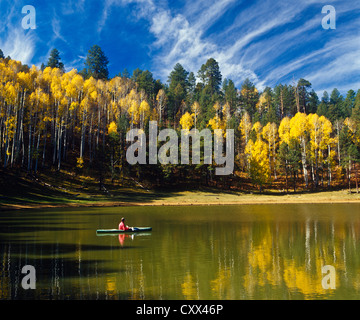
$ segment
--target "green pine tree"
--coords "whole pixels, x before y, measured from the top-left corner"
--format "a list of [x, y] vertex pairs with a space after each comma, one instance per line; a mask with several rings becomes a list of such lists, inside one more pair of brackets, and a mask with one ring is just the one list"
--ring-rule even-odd
[[95, 45], [90, 48], [85, 63], [85, 69], [83, 73], [86, 77], [87, 78], [92, 77], [98, 80], [99, 79], [107, 80], [109, 76], [109, 73], [107, 65], [108, 65], [109, 61], [108, 59], [102, 50], [98, 45]]
[[64, 64], [59, 60], [61, 60], [60, 56], [60, 52], [55, 48], [50, 52], [50, 55], [46, 66], [49, 67], [54, 68], [58, 68], [63, 71], [65, 71]]

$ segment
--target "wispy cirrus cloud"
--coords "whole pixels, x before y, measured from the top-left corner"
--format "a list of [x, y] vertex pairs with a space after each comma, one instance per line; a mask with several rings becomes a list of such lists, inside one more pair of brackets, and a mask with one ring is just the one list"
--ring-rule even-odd
[[21, 23], [23, 16], [21, 12], [22, 7], [19, 1], [5, 1], [1, 1], [0, 10], [0, 46], [5, 56], [9, 56], [14, 59], [26, 63], [30, 63], [34, 57], [37, 40], [36, 33], [31, 30], [23, 30]]
[[[57, 47], [60, 51], [67, 70], [71, 67], [82, 68], [84, 59], [88, 49], [94, 44], [100, 44], [109, 58], [113, 76], [126, 67], [129, 71], [137, 67], [150, 70], [156, 78], [166, 81], [175, 64], [179, 62], [189, 71], [197, 72], [210, 56], [218, 61], [223, 77], [232, 79], [239, 88], [247, 77], [261, 90], [268, 86], [272, 87], [278, 83], [289, 83], [300, 78], [309, 79], [316, 91], [333, 87], [358, 89], [360, 81], [359, 49], [360, 43], [360, 2], [355, 0], [303, 0], [299, 1], [279, 0], [184, 0], [180, 1], [160, 0], [106, 0], [102, 2], [94, 0], [60, 0], [57, 4], [39, 0], [35, 5], [39, 11], [39, 27], [34, 33], [21, 29], [21, 0], [1, 0], [0, 5], [0, 46], [4, 53], [25, 63], [36, 62], [46, 62], [47, 56], [53, 47]], [[337, 30], [322, 30], [321, 21], [324, 16], [321, 12], [322, 6], [332, 4], [336, 8], [337, 20]]]
[[[151, 14], [148, 19], [150, 23], [149, 31], [156, 37], [151, 47], [156, 53], [152, 58], [154, 70], [164, 80], [177, 62], [182, 63], [186, 69], [196, 72], [209, 57], [213, 57], [219, 62], [223, 77], [231, 78], [240, 86], [243, 80], [248, 77], [261, 89], [268, 85], [272, 86], [280, 81], [291, 82], [293, 78], [308, 77], [319, 88], [322, 84], [323, 79], [330, 79], [340, 75], [345, 79], [355, 70], [359, 71], [356, 62], [352, 67], [340, 69], [344, 62], [355, 58], [357, 54], [356, 47], [347, 47], [352, 53], [333, 44], [333, 39], [338, 38], [342, 42], [347, 40], [354, 41], [354, 33], [349, 32], [347, 23], [339, 24], [338, 36], [332, 35], [321, 28], [321, 9], [324, 4], [336, 4], [338, 16], [358, 9], [359, 4], [350, 4], [346, 6], [338, 0], [320, 1], [311, 0], [298, 2], [269, 0], [246, 3], [243, 10], [237, 1], [225, 0], [210, 4], [206, 1], [188, 1], [182, 9], [172, 10], [168, 8], [155, 7], [151, 1], [147, 1]], [[224, 19], [228, 12], [235, 9], [240, 11], [228, 25]], [[329, 72], [325, 72], [329, 63], [334, 67], [333, 77], [329, 77]], [[358, 85], [354, 82], [348, 81], [348, 86]], [[222, 28], [215, 28], [219, 20]], [[213, 27], [216, 31], [208, 32]], [[305, 70], [313, 70], [312, 74]]]
[[[168, 74], [170, 68], [178, 61], [193, 70], [198, 70], [208, 57], [214, 57], [219, 63], [224, 77], [231, 77], [238, 82], [245, 77], [250, 77], [252, 81], [260, 83], [252, 63], [246, 60], [242, 50], [249, 47], [255, 39], [277, 27], [290, 21], [302, 9], [297, 6], [290, 7], [286, 5], [279, 8], [276, 16], [264, 21], [262, 13], [267, 13], [273, 2], [267, 0], [267, 5], [257, 3], [241, 13], [232, 24], [228, 26], [214, 39], [204, 34], [226, 11], [231, 9], [235, 2], [224, 0], [206, 8], [201, 8], [202, 16], [198, 19], [192, 18], [197, 11], [192, 3], [190, 14], [184, 13], [173, 16], [169, 10], [160, 10], [152, 17], [150, 30], [157, 38], [153, 46], [162, 48], [159, 58], [160, 62], [155, 64], [161, 74]], [[239, 32], [242, 28], [245, 32]], [[234, 38], [234, 34], [240, 36]]]
[[34, 35], [30, 32], [26, 32], [21, 28], [14, 28], [9, 31], [6, 38], [0, 40], [0, 47], [4, 53], [5, 56], [9, 56], [13, 59], [20, 61], [25, 64], [30, 64], [34, 56], [35, 51], [36, 39]]

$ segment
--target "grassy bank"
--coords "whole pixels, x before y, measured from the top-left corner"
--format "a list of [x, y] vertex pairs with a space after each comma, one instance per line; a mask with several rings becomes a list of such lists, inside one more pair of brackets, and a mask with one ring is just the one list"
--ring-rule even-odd
[[360, 202], [360, 194], [346, 190], [294, 193], [287, 194], [276, 190], [271, 190], [261, 194], [254, 192], [226, 191], [214, 189], [188, 190], [149, 190], [131, 180], [126, 180], [114, 184], [106, 183], [100, 190], [98, 181], [89, 177], [77, 176], [67, 172], [49, 172], [40, 174], [35, 177], [21, 172], [0, 172], [0, 210], [24, 209], [29, 208], [97, 206], [173, 205], [221, 205], [279, 203], [323, 203]]

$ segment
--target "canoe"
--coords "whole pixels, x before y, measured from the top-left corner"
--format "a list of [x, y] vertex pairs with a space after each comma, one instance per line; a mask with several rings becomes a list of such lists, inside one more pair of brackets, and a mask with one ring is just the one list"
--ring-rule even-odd
[[98, 228], [97, 233], [102, 234], [115, 234], [130, 233], [134, 233], [151, 231], [153, 229], [150, 227], [134, 227], [134, 230], [130, 229], [125, 231], [124, 230], [114, 229], [99, 229]]

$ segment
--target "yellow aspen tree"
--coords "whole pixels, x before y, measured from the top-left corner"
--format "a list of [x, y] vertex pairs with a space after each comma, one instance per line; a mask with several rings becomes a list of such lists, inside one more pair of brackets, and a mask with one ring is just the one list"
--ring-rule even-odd
[[[4, 168], [7, 166], [10, 155], [12, 160], [14, 156], [14, 150], [16, 137], [17, 119], [18, 108], [16, 107], [18, 99], [19, 83], [14, 84], [11, 82], [7, 82], [4, 89], [5, 97], [5, 102], [7, 106], [5, 126], [6, 130], [5, 131], [6, 134]], [[12, 143], [12, 148], [10, 147], [10, 143]]]
[[[98, 105], [97, 104], [98, 95], [97, 88], [97, 80], [92, 77], [84, 81], [83, 89], [84, 93], [84, 97], [80, 105], [81, 132], [80, 153], [80, 158], [84, 156], [86, 133], [88, 127], [89, 129], [88, 137], [89, 153], [89, 158], [91, 163], [92, 161], [93, 150], [92, 146], [94, 141], [98, 144], [99, 140], [99, 125], [97, 131], [93, 129], [96, 118], [98, 118], [97, 124], [99, 124], [99, 109], [94, 107]], [[96, 133], [98, 139], [93, 138]]]
[[332, 125], [330, 121], [323, 116], [320, 117], [316, 114], [310, 114], [306, 117], [308, 118], [308, 122], [310, 138], [310, 152], [311, 158], [315, 167], [315, 171], [313, 174], [313, 179], [315, 183], [315, 187], [317, 187], [319, 182], [319, 165], [323, 163], [323, 151], [327, 150], [330, 140], [330, 136], [332, 132]]
[[279, 137], [281, 142], [285, 142], [287, 144], [291, 143], [290, 142], [290, 118], [288, 117], [284, 117], [280, 123], [278, 131]]
[[271, 96], [267, 93], [269, 92], [263, 92], [260, 96], [258, 101], [256, 105], [256, 108], [258, 112], [260, 115], [269, 109], [271, 105]]
[[115, 122], [113, 121], [109, 124], [108, 129], [108, 134], [111, 135], [117, 134], [117, 126]]
[[263, 141], [260, 135], [257, 140], [254, 142], [250, 139], [245, 149], [245, 153], [247, 156], [248, 165], [249, 171], [249, 175], [254, 184], [258, 185], [261, 193], [264, 185], [269, 181], [270, 177], [270, 172], [268, 160], [268, 148], [267, 144]]
[[6, 106], [6, 119], [4, 124], [5, 126], [5, 146], [4, 167], [7, 167], [9, 157], [13, 154], [10, 150], [10, 143], [14, 140], [16, 124], [16, 116], [15, 107], [17, 100], [17, 91], [16, 87], [19, 84], [15, 85], [8, 81], [5, 85], [3, 92], [5, 93], [4, 98]]
[[162, 123], [162, 121], [166, 105], [167, 99], [165, 92], [163, 89], [160, 89], [156, 97], [157, 105], [157, 110], [159, 118], [159, 126], [161, 129]]
[[262, 126], [260, 122], [259, 121], [255, 123], [254, 124], [252, 128], [252, 129], [255, 133], [258, 140], [261, 136], [262, 130]]
[[249, 141], [250, 137], [250, 133], [252, 129], [252, 125], [250, 117], [251, 116], [247, 113], [249, 112], [245, 112], [240, 122], [238, 130], [240, 131], [246, 146]]
[[325, 164], [327, 165], [328, 171], [328, 182], [327, 184], [329, 188], [331, 186], [332, 178], [332, 170], [335, 168], [336, 164], [335, 157], [336, 159], [336, 151], [335, 151], [338, 145], [338, 137], [334, 137], [336, 138], [330, 138], [329, 141], [327, 148], [327, 156], [325, 159]]
[[139, 104], [137, 100], [131, 100], [130, 105], [127, 111], [130, 117], [130, 123], [131, 129], [135, 126], [139, 124], [140, 119]]
[[[248, 143], [249, 143], [251, 130], [252, 130], [252, 124], [250, 116], [248, 112], [245, 112], [240, 122], [238, 129], [240, 131], [241, 135], [241, 142], [243, 146], [244, 150]], [[246, 152], [242, 153], [239, 152], [239, 157], [240, 162], [244, 168], [248, 166], [247, 156]], [[240, 155], [243, 154], [243, 156]]]
[[189, 132], [194, 125], [194, 119], [195, 115], [188, 112], [187, 112], [181, 117], [180, 122], [179, 122], [183, 130], [188, 130]]
[[276, 153], [278, 134], [278, 129], [276, 124], [274, 123], [270, 123], [270, 122], [263, 128], [262, 132], [262, 136], [267, 143], [269, 152], [268, 154], [269, 156], [269, 164], [270, 172], [274, 172], [274, 178], [277, 179], [276, 170]]
[[41, 134], [42, 132], [43, 138], [44, 143], [43, 141], [44, 147], [43, 145], [42, 160], [42, 166], [46, 165], [45, 164], [45, 155], [47, 136], [47, 126], [50, 119], [48, 116], [49, 112], [50, 100], [50, 96], [47, 92], [42, 92], [41, 98], [41, 112], [39, 116], [39, 130], [37, 144], [36, 149], [36, 153], [35, 172], [37, 171], [39, 158], [40, 156], [40, 148], [39, 150], [40, 144]]
[[226, 122], [221, 119], [220, 116], [216, 114], [213, 118], [209, 120], [208, 125], [208, 126], [212, 128], [212, 130], [220, 129], [224, 130], [226, 127]]
[[[17, 76], [18, 92], [20, 92], [20, 98], [17, 109], [16, 125], [15, 130], [15, 134], [14, 136], [11, 160], [11, 165], [15, 161], [19, 153], [20, 149], [21, 140], [23, 140], [24, 136], [24, 131], [23, 127], [24, 119], [25, 104], [27, 93], [31, 91], [34, 87], [34, 80], [36, 76], [36, 68], [32, 67], [30, 72], [27, 73], [23, 72], [18, 72]], [[31, 125], [32, 118], [30, 117], [29, 121]]]
[[220, 103], [217, 101], [214, 105], [213, 107], [215, 111], [215, 115], [217, 115], [220, 119], [221, 108], [222, 110]]
[[228, 128], [229, 128], [231, 116], [231, 112], [230, 105], [227, 101], [222, 108], [222, 110], [223, 118], [226, 124], [225, 127]]
[[196, 130], [197, 127], [197, 119], [200, 114], [200, 106], [198, 102], [196, 100], [191, 107], [191, 111], [193, 112], [194, 116], [194, 124]]
[[144, 129], [145, 127], [145, 125], [150, 116], [151, 110], [150, 111], [150, 106], [146, 100], [143, 100], [140, 105], [139, 109], [140, 117], [140, 129]]
[[152, 109], [150, 115], [149, 121], [157, 121], [155, 122], [159, 123], [159, 116], [157, 112], [157, 108], [156, 107]]
[[352, 118], [347, 117], [344, 121], [344, 125], [346, 125], [349, 129], [352, 135], [352, 138], [353, 142], [356, 142], [357, 129], [358, 129], [355, 122]]
[[308, 137], [308, 120], [306, 115], [307, 114], [298, 112], [295, 116], [291, 118], [290, 123], [290, 137], [296, 139], [300, 143], [301, 149], [301, 157], [303, 170], [304, 180], [306, 188], [308, 187], [308, 173], [306, 155], [307, 148], [306, 148]]

